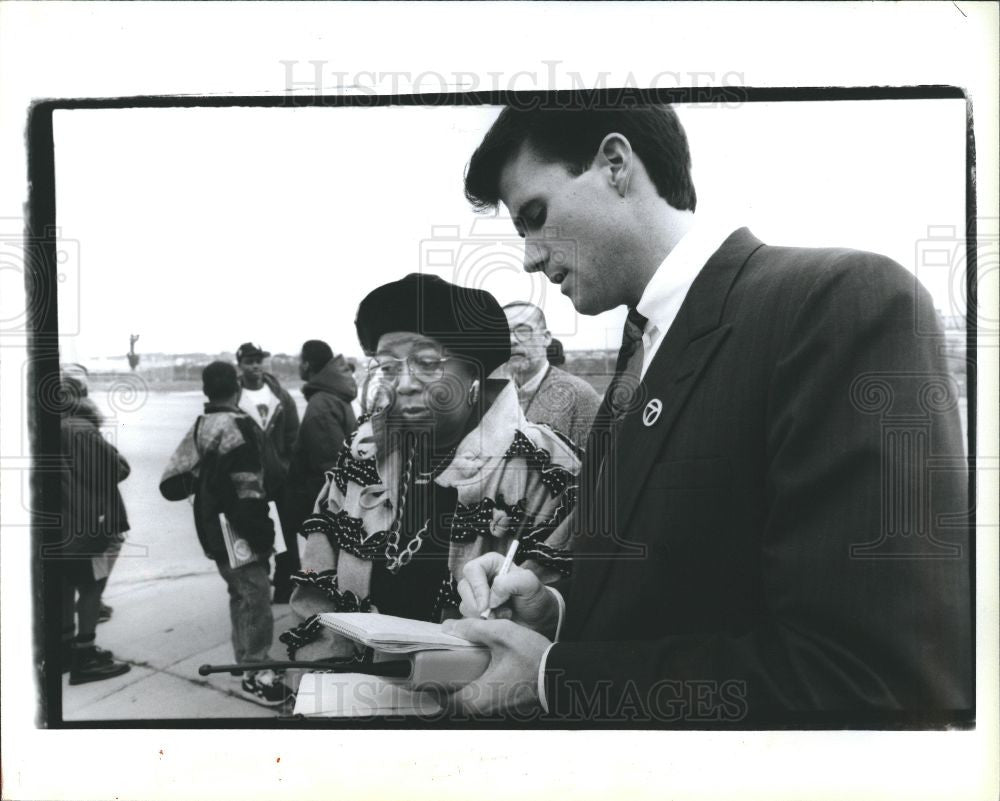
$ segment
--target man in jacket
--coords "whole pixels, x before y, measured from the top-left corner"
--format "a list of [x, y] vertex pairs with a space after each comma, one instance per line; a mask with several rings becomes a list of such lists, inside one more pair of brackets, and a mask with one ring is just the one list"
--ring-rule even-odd
[[549, 363], [548, 350], [553, 340], [542, 309], [532, 304], [521, 300], [503, 306], [511, 332], [511, 358], [507, 365], [517, 389], [522, 411], [529, 421], [546, 424], [568, 437], [578, 446], [583, 447], [600, 404], [600, 396], [587, 382]]
[[[293, 447], [288, 485], [292, 524], [286, 538], [289, 553], [293, 553], [297, 565], [298, 559], [296, 535], [303, 520], [312, 513], [316, 497], [325, 484], [325, 473], [334, 467], [345, 440], [358, 426], [351, 403], [357, 397], [357, 388], [350, 366], [340, 354], [335, 356], [328, 343], [318, 340], [309, 340], [303, 344], [300, 356], [300, 376], [304, 382], [302, 392], [308, 403]], [[280, 587], [275, 584], [275, 603], [287, 603], [291, 589], [290, 584]]]
[[931, 298], [913, 276], [885, 257], [850, 250], [769, 247], [750, 234], [697, 220], [687, 138], [673, 110], [658, 105], [627, 109], [504, 111], [474, 155], [467, 174], [466, 194], [484, 208], [503, 202], [525, 240], [525, 269], [544, 272], [583, 314], [594, 315], [621, 305], [630, 308], [616, 370], [590, 439], [575, 522], [572, 577], [561, 593], [542, 586], [520, 567], [497, 579], [501, 561], [488, 556], [469, 564], [461, 591], [467, 616], [509, 600], [515, 620], [456, 620], [454, 633], [488, 644], [494, 657], [485, 675], [456, 695], [456, 703], [472, 710], [535, 709], [564, 719], [655, 725], [789, 725], [825, 721], [968, 719], [973, 703], [968, 477], [954, 385], [941, 354], [942, 338]]
[[[268, 660], [273, 637], [273, 616], [270, 604], [269, 559], [275, 538], [265, 496], [262, 455], [263, 437], [258, 426], [236, 405], [241, 391], [234, 366], [224, 362], [213, 362], [203, 370], [203, 390], [209, 402], [172, 456], [160, 482], [160, 493], [168, 500], [183, 500], [193, 494], [196, 533], [207, 557], [214, 561], [228, 588], [235, 662], [252, 663]], [[247, 698], [269, 706], [279, 705], [290, 699], [292, 693], [271, 670], [245, 671], [240, 686]]]
[[237, 404], [264, 433], [263, 468], [267, 500], [275, 502], [287, 550], [276, 557], [274, 578], [275, 594], [286, 599], [290, 590], [289, 575], [299, 569], [295, 546], [295, 523], [289, 507], [287, 481], [292, 452], [299, 428], [298, 410], [293, 399], [273, 375], [264, 370], [263, 360], [271, 354], [250, 341], [241, 345], [236, 352], [241, 390]]

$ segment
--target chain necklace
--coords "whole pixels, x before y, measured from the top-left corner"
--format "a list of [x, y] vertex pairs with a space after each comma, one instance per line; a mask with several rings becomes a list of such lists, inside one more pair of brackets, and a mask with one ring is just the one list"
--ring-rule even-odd
[[416, 450], [411, 448], [402, 472], [399, 500], [393, 522], [389, 529], [385, 554], [387, 561], [387, 569], [393, 574], [397, 574], [400, 569], [409, 563], [423, 544], [423, 538], [430, 523], [429, 519], [400, 553], [399, 546], [403, 519], [408, 495], [413, 463], [416, 456]]
[[[425, 536], [431, 522], [431, 518], [427, 519], [422, 527], [408, 544], [400, 551], [401, 530], [413, 471], [413, 465], [417, 455], [417, 447], [413, 441], [406, 441], [406, 448], [408, 453], [402, 472], [399, 499], [395, 516], [388, 532], [385, 554], [389, 572], [395, 575], [412, 560], [423, 544]], [[429, 472], [418, 472], [413, 484], [426, 485], [450, 464], [458, 447], [457, 443]]]

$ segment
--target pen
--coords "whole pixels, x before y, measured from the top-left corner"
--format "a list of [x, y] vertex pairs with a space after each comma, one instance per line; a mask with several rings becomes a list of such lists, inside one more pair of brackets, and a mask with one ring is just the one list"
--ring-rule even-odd
[[[508, 573], [513, 561], [516, 552], [519, 545], [519, 540], [515, 538], [511, 542], [503, 563], [499, 571], [494, 579], [494, 582]], [[492, 608], [489, 607], [480, 614], [483, 620], [489, 619], [492, 615]]]

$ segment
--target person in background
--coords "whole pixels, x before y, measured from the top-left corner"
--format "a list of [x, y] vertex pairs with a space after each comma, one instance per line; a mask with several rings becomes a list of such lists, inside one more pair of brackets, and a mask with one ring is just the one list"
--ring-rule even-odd
[[[358, 393], [352, 369], [341, 355], [335, 355], [327, 343], [319, 340], [309, 340], [302, 344], [299, 369], [304, 384], [301, 390], [308, 403], [293, 447], [288, 484], [288, 497], [293, 523], [284, 530], [287, 549], [298, 570], [297, 532], [302, 522], [312, 512], [316, 497], [324, 485], [326, 472], [334, 467], [345, 439], [358, 427], [352, 404]], [[291, 585], [275, 588], [274, 603], [287, 603], [291, 592]]]
[[61, 450], [63, 462], [61, 511], [62, 523], [62, 540], [55, 554], [62, 584], [62, 671], [70, 670], [70, 685], [103, 680], [124, 674], [130, 670], [130, 664], [115, 661], [111, 652], [96, 646], [96, 626], [99, 621], [101, 598], [113, 560], [129, 526], [126, 510], [117, 484], [129, 476], [129, 464], [101, 434], [99, 412], [86, 396], [86, 386], [75, 377], [64, 375], [61, 381]]
[[[203, 390], [208, 400], [203, 415], [199, 416], [170, 459], [158, 487], [166, 500], [179, 501], [194, 495], [195, 529], [206, 556], [214, 561], [228, 588], [235, 663], [267, 662], [273, 638], [273, 616], [270, 604], [269, 559], [274, 540], [273, 522], [269, 516], [264, 487], [263, 460], [263, 436], [258, 425], [236, 405], [241, 392], [236, 370], [231, 364], [216, 361], [203, 370]], [[250, 700], [269, 706], [281, 705], [293, 697], [290, 690], [272, 670], [248, 671], [242, 673], [241, 690]], [[252, 560], [235, 567], [225, 540], [221, 515], [236, 536], [244, 540]]]
[[237, 404], [264, 433], [263, 463], [266, 500], [275, 502], [287, 549], [275, 558], [274, 588], [277, 598], [286, 600], [291, 590], [289, 576], [299, 569], [297, 549], [294, 545], [295, 521], [287, 500], [286, 484], [291, 458], [299, 427], [299, 415], [294, 400], [273, 375], [264, 370], [263, 362], [270, 354], [250, 341], [238, 347], [236, 354], [241, 389]]
[[550, 365], [561, 367], [566, 361], [563, 343], [558, 339], [553, 337], [546, 351], [546, 357]]
[[549, 425], [558, 432], [568, 436], [578, 447], [585, 447], [586, 439], [601, 402], [600, 396], [587, 382], [549, 363], [548, 350], [553, 340], [542, 310], [531, 303], [519, 301], [503, 306], [511, 333], [511, 360], [506, 364], [517, 387], [518, 398], [525, 417], [530, 421]]
[[[88, 382], [89, 378], [89, 372], [86, 367], [78, 363], [68, 363], [63, 365], [61, 369], [64, 378], [77, 383], [73, 386], [79, 386], [80, 398], [80, 410], [93, 419], [99, 428], [104, 424], [103, 417], [96, 405], [89, 396]], [[110, 576], [121, 550], [122, 542], [117, 540], [110, 544], [105, 553], [98, 557], [94, 557], [94, 570], [95, 578], [107, 580]], [[103, 592], [99, 605], [98, 624], [106, 622], [111, 619], [114, 609], [103, 601]], [[121, 532], [124, 541], [125, 532]]]

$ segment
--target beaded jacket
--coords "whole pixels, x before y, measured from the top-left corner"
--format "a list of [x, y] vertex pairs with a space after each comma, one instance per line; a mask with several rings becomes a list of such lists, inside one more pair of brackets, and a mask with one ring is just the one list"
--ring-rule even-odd
[[[326, 483], [301, 531], [308, 540], [302, 556], [303, 571], [291, 577], [296, 586], [290, 603], [300, 625], [281, 635], [292, 659], [306, 660], [352, 655], [354, 648], [319, 625], [318, 613], [336, 611], [379, 611], [379, 588], [415, 569], [440, 571], [440, 581], [431, 590], [435, 598], [413, 598], [413, 608], [433, 611], [403, 615], [441, 620], [458, 614], [457, 582], [467, 562], [489, 551], [505, 552], [514, 536], [520, 540], [515, 562], [537, 573], [546, 582], [570, 574], [570, 558], [563, 523], [576, 502], [581, 449], [545, 424], [529, 423], [522, 413], [514, 384], [507, 383], [473, 430], [459, 442], [450, 460], [432, 472], [411, 476], [403, 460], [378, 453], [372, 418], [362, 418], [358, 430], [347, 439], [335, 468], [327, 473]], [[408, 525], [399, 527], [407, 491], [414, 493], [430, 483], [454, 505], [436, 525], [445, 545], [436, 552], [426, 541], [433, 523], [411, 513]]]

